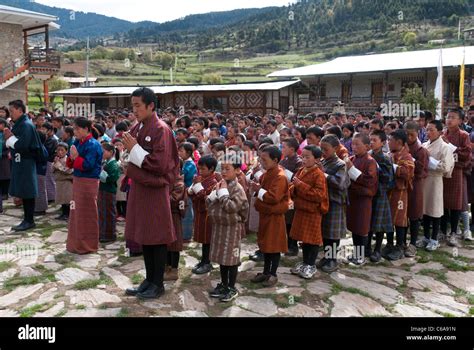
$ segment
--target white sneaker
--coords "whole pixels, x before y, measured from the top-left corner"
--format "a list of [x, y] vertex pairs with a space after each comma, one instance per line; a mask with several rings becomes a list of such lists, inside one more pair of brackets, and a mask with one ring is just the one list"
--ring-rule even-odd
[[435, 240], [430, 240], [430, 241], [426, 247], [425, 249], [428, 251], [433, 252], [431, 251], [436, 251], [440, 246], [439, 242]]
[[295, 275], [299, 275], [302, 270], [303, 270], [306, 265], [302, 262], [298, 263], [290, 270], [291, 274]]
[[458, 242], [456, 236], [456, 234], [455, 233], [451, 233], [451, 234], [448, 238], [448, 246], [455, 247], [459, 246], [458, 245]]
[[472, 241], [474, 240], [472, 236], [472, 232], [470, 230], [466, 230], [465, 232], [464, 230], [463, 236], [464, 240], [468, 241]]
[[431, 240], [425, 237], [423, 237], [423, 238], [417, 241], [416, 246], [418, 248], [426, 248], [430, 241]]
[[304, 267], [299, 274], [299, 276], [305, 279], [311, 279], [316, 274], [317, 270], [316, 266], [305, 265]]

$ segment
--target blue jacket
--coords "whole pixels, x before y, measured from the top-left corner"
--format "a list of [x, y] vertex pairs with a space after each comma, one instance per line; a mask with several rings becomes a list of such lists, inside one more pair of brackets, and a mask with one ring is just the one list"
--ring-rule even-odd
[[68, 157], [67, 166], [74, 169], [74, 176], [82, 178], [88, 178], [99, 179], [101, 171], [103, 152], [102, 148], [99, 142], [92, 137], [90, 134], [82, 143], [79, 139], [74, 141], [74, 146], [77, 148], [79, 155], [74, 162], [71, 158]]

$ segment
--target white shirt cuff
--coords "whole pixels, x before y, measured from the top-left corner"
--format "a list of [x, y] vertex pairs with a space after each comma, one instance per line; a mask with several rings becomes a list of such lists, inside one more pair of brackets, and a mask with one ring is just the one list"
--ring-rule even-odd
[[294, 174], [295, 173], [293, 173], [290, 171], [289, 170], [285, 170], [285, 174], [289, 182], [290, 181], [291, 183], [292, 178]]
[[197, 183], [192, 187], [194, 192], [195, 193], [197, 194], [203, 190], [204, 190], [204, 188], [201, 183]]
[[217, 197], [220, 199], [225, 196], [229, 196], [229, 192], [227, 188], [221, 188], [217, 193]]
[[396, 164], [393, 164], [394, 173], [396, 174], [397, 170], [398, 167], [400, 167]]
[[260, 189], [258, 193], [258, 200], [259, 198], [262, 202], [263, 201], [263, 197], [267, 192], [266, 190], [262, 189]]
[[193, 188], [192, 186], [188, 188], [188, 194], [191, 195], [194, 193]]
[[208, 201], [209, 200], [212, 202], [216, 200], [217, 198], [217, 194], [216, 189], [215, 191], [214, 189], [208, 197]]
[[354, 166], [353, 166], [348, 170], [348, 174], [351, 180], [355, 181], [359, 178], [362, 173], [361, 171]]
[[261, 171], [257, 171], [259, 172], [255, 173], [254, 177], [258, 182], [260, 179], [260, 178], [263, 174], [263, 172]]
[[251, 180], [251, 174], [247, 174], [246, 177], [247, 181], [250, 182]]
[[328, 178], [329, 174], [325, 173], [324, 174], [325, 178]]
[[146, 151], [138, 144], [136, 144], [132, 149], [130, 153], [130, 157], [129, 161], [135, 165], [140, 168], [142, 167], [142, 164], [146, 156], [150, 153]]
[[14, 147], [15, 143], [18, 141], [18, 137], [17, 139], [16, 137], [12, 135], [6, 142], [6, 146], [9, 148], [14, 149]]

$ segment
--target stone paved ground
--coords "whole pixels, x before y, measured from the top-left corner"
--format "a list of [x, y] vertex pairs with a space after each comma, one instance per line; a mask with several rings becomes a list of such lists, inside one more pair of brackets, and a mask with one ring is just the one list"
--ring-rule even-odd
[[[6, 213], [0, 216], [0, 317], [54, 317], [96, 316], [117, 317], [155, 316], [179, 317], [224, 316], [262, 317], [275, 316], [341, 317], [350, 316], [434, 316], [469, 316], [474, 314], [474, 245], [466, 243], [456, 250], [444, 246], [432, 255], [421, 250], [416, 258], [403, 260], [393, 263], [385, 261], [376, 265], [369, 264], [361, 268], [355, 268], [345, 265], [337, 272], [330, 275], [320, 272], [309, 282], [290, 274], [290, 269], [299, 259], [283, 258], [279, 273], [279, 284], [272, 288], [257, 288], [248, 281], [262, 266], [244, 259], [238, 279], [238, 286], [241, 296], [232, 303], [224, 304], [209, 298], [206, 292], [219, 281], [219, 272], [217, 268], [206, 276], [192, 276], [190, 270], [197, 262], [200, 247], [190, 244], [182, 256], [179, 281], [166, 285], [167, 291], [165, 296], [155, 301], [143, 302], [124, 296], [124, 289], [143, 280], [144, 268], [142, 258], [130, 258], [126, 256], [123, 237], [124, 225], [119, 223], [120, 240], [113, 244], [102, 246], [97, 254], [82, 256], [69, 255], [65, 250], [67, 231], [65, 223], [54, 220], [57, 208], [50, 208], [47, 215], [37, 220], [38, 228], [24, 235], [11, 235], [10, 226], [19, 223], [22, 212], [9, 201], [6, 206]], [[255, 236], [251, 236], [244, 241], [242, 257], [256, 249]], [[351, 244], [347, 239], [343, 244]]]

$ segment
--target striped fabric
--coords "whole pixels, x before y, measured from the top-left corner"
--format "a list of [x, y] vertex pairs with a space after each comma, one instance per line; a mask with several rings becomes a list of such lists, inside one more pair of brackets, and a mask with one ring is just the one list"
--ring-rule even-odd
[[45, 184], [46, 182], [47, 198], [48, 202], [50, 201], [54, 201], [56, 196], [56, 184], [55, 179], [53, 173], [53, 163], [48, 161], [47, 166], [46, 177]]
[[67, 251], [77, 254], [85, 254], [97, 252], [99, 245], [99, 235], [98, 212], [97, 203], [99, 180], [86, 178], [74, 177], [73, 182], [73, 200], [72, 200], [68, 226]]
[[35, 202], [35, 212], [43, 212], [47, 210], [48, 208], [48, 202], [46, 184], [46, 176], [41, 175], [37, 175], [38, 191], [38, 197], [36, 197]]

